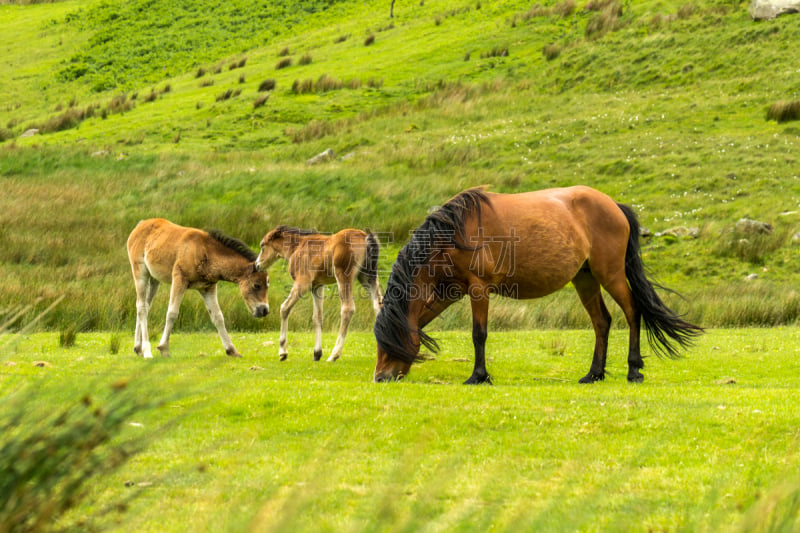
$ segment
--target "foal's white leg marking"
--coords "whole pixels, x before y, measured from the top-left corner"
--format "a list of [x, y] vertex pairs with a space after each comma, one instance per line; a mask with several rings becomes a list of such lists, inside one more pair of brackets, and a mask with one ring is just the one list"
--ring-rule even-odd
[[134, 343], [134, 351], [145, 358], [152, 358], [147, 322], [150, 306], [158, 286], [158, 282], [151, 277], [144, 266], [140, 266], [140, 273], [135, 279], [135, 284], [137, 296], [136, 301], [136, 323]]
[[280, 360], [285, 360], [288, 355], [287, 347], [288, 327], [288, 317], [293, 307], [297, 302], [303, 293], [297, 284], [295, 283], [286, 299], [282, 304], [280, 309], [281, 321], [281, 328], [279, 340], [279, 354]]
[[341, 321], [340, 328], [336, 343], [330, 356], [326, 361], [331, 362], [336, 361], [341, 355], [347, 334], [350, 322], [355, 310], [352, 291], [352, 280], [348, 280], [344, 274], [337, 273], [336, 277], [341, 300]]
[[181, 302], [186, 289], [181, 281], [173, 279], [170, 294], [170, 300], [166, 317], [166, 321], [164, 331], [161, 339], [157, 347], [163, 356], [169, 357], [169, 337], [175, 321], [177, 319]]
[[206, 308], [209, 313], [212, 322], [216, 327], [226, 353], [231, 356], [241, 356], [235, 348], [230, 338], [226, 329], [222, 313], [218, 303], [217, 292], [217, 286], [214, 285], [205, 290], [200, 291], [205, 303]]
[[376, 315], [380, 312], [382, 305], [382, 298], [380, 286], [377, 277], [371, 285], [368, 288], [369, 295], [373, 305], [373, 309]]
[[324, 286], [319, 286], [312, 289], [313, 305], [313, 324], [315, 336], [314, 355], [314, 359], [317, 360], [321, 357], [322, 349], [322, 333], [323, 313], [324, 291]]

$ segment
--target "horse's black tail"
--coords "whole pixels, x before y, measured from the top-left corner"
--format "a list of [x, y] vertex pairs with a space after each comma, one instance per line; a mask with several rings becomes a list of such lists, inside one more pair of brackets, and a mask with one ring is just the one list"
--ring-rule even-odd
[[360, 269], [358, 277], [359, 281], [365, 286], [371, 286], [377, 279], [378, 262], [380, 250], [380, 245], [375, 235], [367, 230], [366, 242], [365, 259]]
[[675, 292], [647, 279], [645, 267], [640, 254], [639, 237], [639, 223], [633, 210], [624, 204], [617, 204], [625, 215], [630, 225], [630, 234], [626, 252], [625, 271], [630, 287], [634, 304], [644, 323], [650, 345], [658, 356], [679, 357], [678, 349], [674, 342], [685, 348], [691, 345], [694, 338], [705, 331], [702, 327], [687, 322], [666, 306], [655, 291], [655, 287], [674, 293]]

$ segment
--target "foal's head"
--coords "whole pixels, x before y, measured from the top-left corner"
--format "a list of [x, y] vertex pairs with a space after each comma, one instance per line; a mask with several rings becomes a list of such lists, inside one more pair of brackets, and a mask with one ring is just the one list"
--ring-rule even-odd
[[260, 244], [260, 252], [256, 262], [256, 267], [260, 270], [266, 270], [279, 258], [287, 258], [297, 246], [301, 237], [318, 234], [317, 230], [313, 229], [302, 229], [281, 225], [271, 230], [265, 235]]
[[253, 262], [252, 269], [244, 276], [239, 280], [238, 284], [243, 298], [248, 308], [254, 317], [259, 318], [266, 317], [269, 313], [268, 289], [269, 285], [269, 276], [267, 272], [259, 270]]

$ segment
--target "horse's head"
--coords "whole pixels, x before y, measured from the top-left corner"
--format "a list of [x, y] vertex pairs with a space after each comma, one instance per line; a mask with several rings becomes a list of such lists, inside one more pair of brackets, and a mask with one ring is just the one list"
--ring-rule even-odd
[[410, 371], [411, 363], [405, 362], [391, 357], [384, 351], [379, 346], [377, 350], [377, 360], [374, 375], [374, 381], [377, 383], [395, 381], [401, 380]]
[[251, 271], [239, 280], [239, 287], [243, 298], [249, 310], [255, 318], [259, 318], [266, 317], [269, 313], [269, 304], [268, 297], [269, 277], [268, 272], [259, 270], [254, 263]]

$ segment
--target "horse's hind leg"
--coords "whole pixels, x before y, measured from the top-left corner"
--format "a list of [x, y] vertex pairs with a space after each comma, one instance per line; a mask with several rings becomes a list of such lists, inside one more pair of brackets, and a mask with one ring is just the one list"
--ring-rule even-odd
[[628, 283], [624, 275], [621, 279], [617, 279], [613, 282], [604, 285], [604, 287], [621, 308], [625, 314], [629, 327], [628, 381], [634, 383], [639, 383], [644, 380], [644, 376], [640, 371], [644, 366], [640, 351], [641, 316], [635, 307]]
[[134, 272], [134, 279], [137, 296], [136, 301], [136, 324], [134, 342], [134, 352], [145, 358], [152, 358], [152, 354], [149, 339], [148, 327], [147, 323], [150, 307], [159, 285], [159, 282], [153, 278], [148, 273], [139, 271], [141, 272]]
[[313, 313], [312, 317], [315, 336], [315, 343], [313, 353], [313, 357], [314, 361], [320, 361], [322, 354], [322, 330], [323, 314], [324, 292], [324, 285], [320, 285], [312, 288], [313, 308]]
[[611, 322], [611, 316], [602, 298], [601, 287], [599, 283], [588, 269], [582, 269], [571, 282], [577, 291], [581, 301], [590, 316], [595, 334], [595, 344], [592, 363], [588, 374], [580, 379], [580, 383], [592, 383], [604, 379], [609, 334]]
[[363, 272], [358, 274], [358, 279], [361, 284], [367, 291], [373, 306], [373, 309], [376, 315], [379, 313], [382, 306], [382, 296], [379, 282], [376, 276], [370, 279], [371, 278], [363, 273]]
[[605, 271], [595, 273], [603, 287], [620, 307], [625, 315], [629, 328], [628, 374], [627, 378], [629, 382], [642, 382], [644, 377], [640, 371], [644, 366], [640, 351], [640, 340], [641, 316], [634, 304], [628, 281], [624, 272], [624, 264], [609, 265]]
[[234, 357], [241, 357], [241, 354], [237, 351], [232, 342], [225, 327], [224, 318], [218, 303], [216, 284], [201, 292], [207, 310], [210, 316], [212, 322], [215, 326], [217, 330], [227, 355]]
[[340, 328], [335, 345], [327, 361], [332, 362], [337, 360], [341, 355], [347, 334], [350, 322], [355, 310], [355, 306], [353, 296], [353, 279], [349, 277], [343, 272], [337, 271], [336, 276], [341, 302], [341, 319]]

